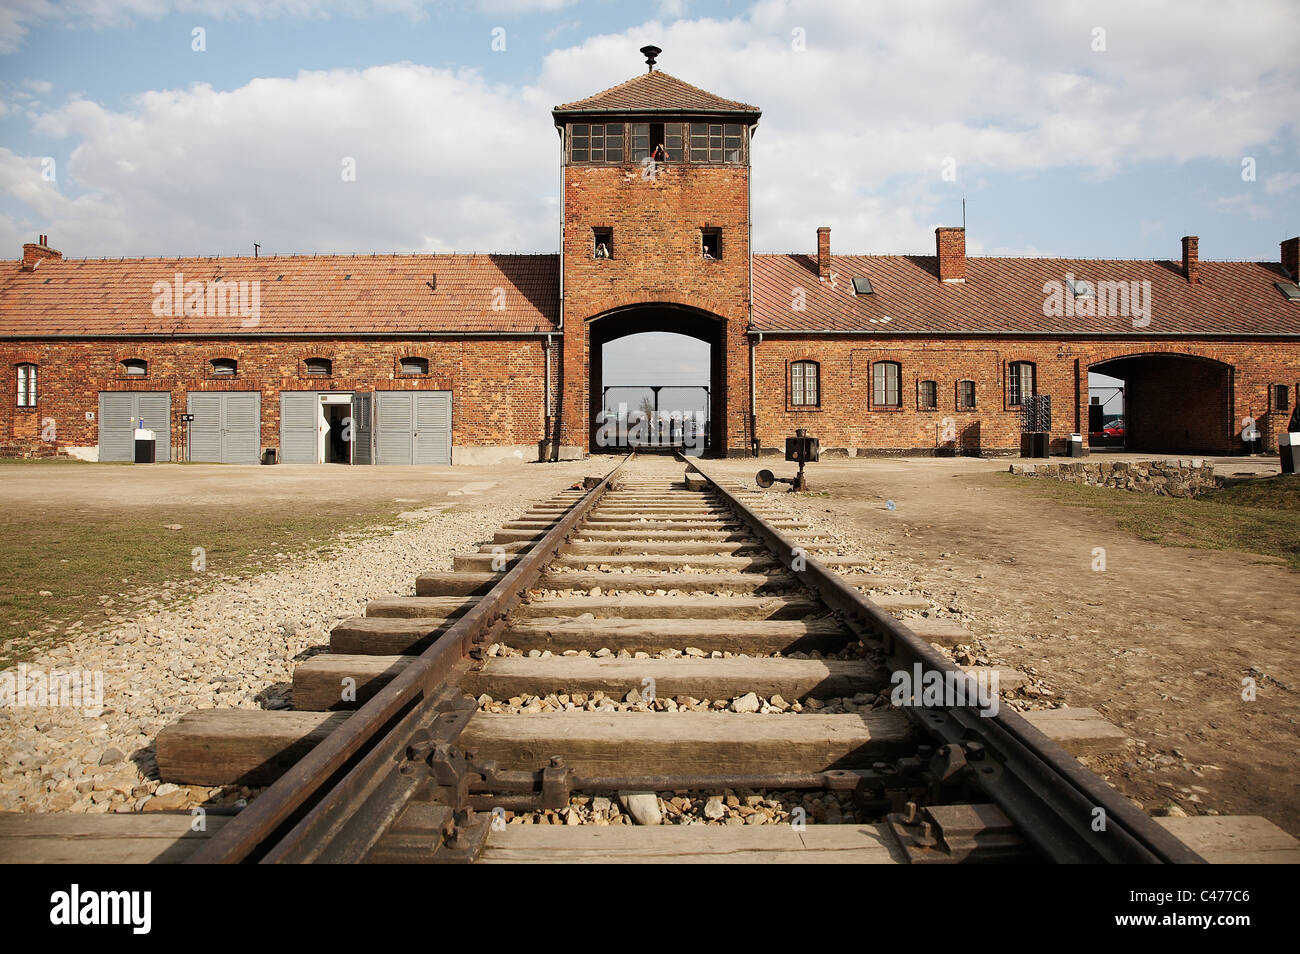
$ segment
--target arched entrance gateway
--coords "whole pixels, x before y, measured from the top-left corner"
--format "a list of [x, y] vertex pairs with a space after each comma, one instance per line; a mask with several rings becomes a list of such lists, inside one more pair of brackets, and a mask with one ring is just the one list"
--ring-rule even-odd
[[1229, 454], [1235, 452], [1238, 441], [1233, 402], [1234, 367], [1218, 360], [1195, 355], [1162, 352], [1125, 355], [1090, 364], [1087, 371], [1119, 379], [1123, 382], [1122, 428], [1123, 449], [1138, 452], [1189, 454]]
[[[683, 449], [689, 454], [709, 455], [726, 446], [724, 433], [727, 407], [726, 320], [703, 310], [672, 304], [649, 303], [617, 309], [589, 322], [588, 394], [589, 398], [589, 447], [593, 453], [624, 451], [634, 446]], [[669, 336], [682, 336], [708, 345], [708, 382], [701, 386], [688, 386], [661, 372], [673, 346]], [[647, 355], [645, 363], [629, 376], [625, 366], [616, 376], [608, 374], [604, 357], [605, 345], [623, 338], [661, 332], [656, 343], [660, 353]]]

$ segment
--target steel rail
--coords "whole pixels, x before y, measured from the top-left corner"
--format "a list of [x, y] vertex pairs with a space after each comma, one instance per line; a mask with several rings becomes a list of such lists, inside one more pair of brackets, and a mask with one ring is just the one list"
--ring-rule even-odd
[[187, 863], [234, 863], [259, 860], [271, 853], [282, 857], [300, 849], [303, 836], [329, 837], [319, 826], [320, 819], [336, 816], [339, 804], [372, 790], [380, 781], [373, 773], [388, 760], [366, 757], [396, 730], [411, 727], [417, 706], [431, 706], [445, 677], [466, 654], [474, 642], [514, 608], [569, 537], [593, 509], [634, 454], [628, 454], [556, 524], [463, 616], [458, 619], [404, 670], [325, 738], [187, 859]]
[[[962, 745], [979, 785], [1045, 857], [1058, 862], [1157, 863], [1205, 863], [1202, 858], [1013, 710], [1005, 709], [990, 717], [969, 704], [936, 707], [908, 706], [905, 712], [925, 731], [943, 743]], [[929, 670], [968, 681], [969, 675], [765, 520], [694, 461], [677, 454], [679, 460], [700, 474], [781, 560], [788, 570], [842, 615], [851, 626], [862, 627], [883, 641], [885, 652], [893, 669], [909, 669], [916, 663]]]

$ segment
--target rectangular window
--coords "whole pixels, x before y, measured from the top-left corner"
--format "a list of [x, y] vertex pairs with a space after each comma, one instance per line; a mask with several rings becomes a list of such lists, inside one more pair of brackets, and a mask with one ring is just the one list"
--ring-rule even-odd
[[976, 409], [976, 403], [975, 382], [970, 380], [958, 381], [957, 400], [957, 408], [963, 410]]
[[791, 371], [790, 402], [792, 406], [816, 406], [819, 402], [819, 369], [816, 362], [805, 361], [791, 363]]
[[635, 162], [640, 162], [655, 154], [657, 148], [662, 147], [662, 152], [657, 161], [682, 161], [682, 123], [637, 123], [631, 125], [631, 159]]
[[622, 163], [624, 156], [624, 123], [611, 123], [604, 126], [605, 161], [611, 163]]
[[1035, 367], [1031, 362], [1014, 362], [1008, 365], [1008, 402], [1010, 406], [1018, 406], [1022, 404], [1025, 397], [1031, 397], [1036, 394]]
[[935, 410], [937, 407], [937, 385], [935, 381], [923, 381], [919, 383], [918, 396], [918, 408], [925, 410]]
[[731, 163], [741, 161], [742, 153], [742, 139], [741, 126], [737, 124], [728, 124], [723, 127], [723, 139], [724, 161]]
[[720, 260], [722, 256], [721, 230], [717, 228], [702, 228], [702, 255], [705, 260]]
[[590, 150], [590, 124], [573, 124], [571, 128], [571, 162], [589, 162]]
[[17, 399], [16, 403], [18, 407], [35, 407], [37, 403], [37, 387], [36, 364], [22, 364], [17, 366]]
[[900, 366], [894, 362], [879, 362], [874, 366], [873, 375], [873, 405], [885, 407], [900, 407], [899, 380]]
[[1279, 411], [1290, 411], [1290, 396], [1288, 386], [1284, 384], [1274, 385], [1273, 405], [1273, 409]]
[[613, 228], [593, 228], [593, 257], [599, 259], [613, 259], [614, 250], [612, 237], [613, 233]]
[[684, 123], [669, 123], [664, 125], [664, 143], [667, 160], [673, 162], [680, 162], [683, 158], [683, 133]]

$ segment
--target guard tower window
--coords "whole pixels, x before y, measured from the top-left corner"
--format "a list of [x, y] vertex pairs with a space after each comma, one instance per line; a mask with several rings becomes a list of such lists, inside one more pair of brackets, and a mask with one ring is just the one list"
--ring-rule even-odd
[[571, 126], [570, 149], [570, 160], [576, 163], [619, 163], [623, 162], [624, 146], [624, 123], [595, 124], [583, 123], [576, 123]]
[[639, 162], [653, 155], [657, 147], [662, 146], [664, 151], [664, 160], [679, 163], [683, 157], [683, 123], [633, 123], [631, 127], [631, 159], [635, 162]]
[[729, 163], [742, 161], [743, 149], [743, 137], [741, 124], [690, 123], [689, 127], [690, 145], [690, 158], [691, 162]]
[[613, 234], [613, 228], [593, 228], [593, 257], [599, 259], [610, 259], [614, 257]]
[[705, 260], [720, 260], [722, 256], [722, 243], [721, 228], [702, 228], [702, 255]]

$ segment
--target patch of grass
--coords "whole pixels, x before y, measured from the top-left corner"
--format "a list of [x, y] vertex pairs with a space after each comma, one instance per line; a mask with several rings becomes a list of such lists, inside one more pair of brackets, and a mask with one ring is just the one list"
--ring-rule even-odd
[[[370, 501], [290, 504], [278, 500], [272, 505], [254, 500], [241, 507], [188, 503], [131, 508], [6, 508], [0, 511], [0, 667], [17, 662], [77, 631], [92, 629], [113, 615], [129, 615], [152, 599], [170, 603], [189, 597], [217, 579], [271, 569], [302, 553], [339, 543], [340, 534], [349, 534], [349, 539], [390, 530], [402, 505]], [[204, 569], [196, 570], [195, 548], [203, 548]]]
[[999, 477], [1017, 488], [1071, 506], [1080, 506], [1115, 518], [1119, 527], [1141, 539], [1162, 545], [1256, 553], [1282, 559], [1291, 570], [1300, 572], [1300, 475], [1285, 475], [1248, 481], [1212, 491], [1197, 498], [1171, 498], [1045, 479], [1018, 477], [1003, 472]]

